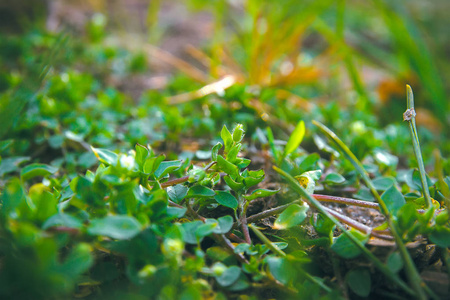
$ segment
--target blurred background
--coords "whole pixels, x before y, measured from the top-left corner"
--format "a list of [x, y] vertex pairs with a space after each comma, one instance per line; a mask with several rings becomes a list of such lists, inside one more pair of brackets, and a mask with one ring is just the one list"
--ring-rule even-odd
[[[244, 122], [252, 134], [256, 128], [269, 125], [287, 136], [298, 119], [317, 119], [325, 122], [343, 136], [357, 132], [364, 135], [369, 127], [385, 129], [381, 135], [374, 131], [373, 138], [397, 143], [389, 145], [393, 152], [401, 151], [403, 142], [408, 142], [409, 134], [405, 126], [401, 127], [402, 115], [406, 108], [405, 84], [410, 84], [414, 90], [418, 124], [426, 142], [440, 143], [450, 135], [446, 129], [450, 122], [448, 94], [450, 87], [450, 38], [448, 34], [450, 2], [445, 0], [425, 1], [394, 1], [376, 0], [363, 2], [348, 0], [321, 1], [199, 0], [176, 1], [146, 0], [84, 0], [80, 1], [58, 0], [3, 0], [0, 4], [1, 47], [2, 75], [0, 79], [0, 91], [5, 91], [25, 78], [72, 69], [88, 73], [107, 87], [124, 94], [124, 98], [144, 106], [149, 112], [151, 107], [163, 114], [166, 128], [163, 136], [175, 137], [181, 133], [190, 136], [213, 132], [222, 123]], [[177, 115], [193, 116], [195, 120], [175, 125], [168, 120]], [[148, 131], [132, 141], [141, 141], [151, 135]], [[26, 77], [20, 79], [21, 68], [29, 69]], [[447, 154], [450, 147], [445, 142], [440, 151]], [[30, 61], [42, 68], [31, 72]], [[15, 37], [29, 44], [22, 46]], [[20, 109], [10, 108], [4, 111], [24, 111]], [[12, 124], [18, 120], [8, 116]], [[153, 139], [163, 139], [154, 133]], [[368, 147], [378, 147], [378, 142]]]

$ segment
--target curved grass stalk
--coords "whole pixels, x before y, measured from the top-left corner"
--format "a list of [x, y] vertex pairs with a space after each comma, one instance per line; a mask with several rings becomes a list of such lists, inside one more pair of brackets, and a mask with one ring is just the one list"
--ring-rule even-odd
[[290, 186], [301, 196], [305, 198], [307, 202], [315, 207], [319, 211], [328, 218], [359, 248], [362, 252], [383, 274], [394, 282], [407, 293], [411, 295], [415, 295], [414, 291], [384, 264], [370, 251], [358, 239], [348, 232], [344, 226], [321, 205], [319, 201], [315, 199], [309, 194], [306, 191], [298, 182], [298, 181], [289, 174], [279, 168], [274, 166], [273, 169], [287, 180]]
[[376, 190], [376, 189], [360, 161], [356, 157], [350, 150], [337, 136], [337, 135], [324, 125], [317, 121], [313, 121], [313, 124], [317, 126], [320, 130], [332, 140], [343, 154], [347, 157], [360, 175], [380, 206], [381, 211], [385, 217], [391, 230], [391, 232], [400, 251], [400, 253], [405, 264], [406, 274], [410, 284], [416, 292], [416, 296], [420, 299], [427, 299], [426, 291], [432, 298], [439, 299], [425, 284], [419, 274], [397, 229], [394, 223], [391, 215], [387, 208], [386, 204]]

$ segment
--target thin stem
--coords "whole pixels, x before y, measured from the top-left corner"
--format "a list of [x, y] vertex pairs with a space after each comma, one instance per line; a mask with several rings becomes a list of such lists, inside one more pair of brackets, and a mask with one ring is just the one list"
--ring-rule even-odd
[[356, 206], [370, 208], [379, 209], [379, 204], [377, 203], [359, 200], [349, 198], [339, 197], [327, 195], [316, 194], [312, 194], [313, 197], [318, 200], [322, 202], [329, 202], [343, 204]]
[[[333, 141], [349, 160], [353, 165], [379, 204], [382, 212], [386, 219], [399, 250], [405, 264], [406, 272], [409, 282], [416, 292], [419, 299], [428, 299], [423, 288], [425, 284], [419, 274], [410, 255], [409, 254], [400, 234], [398, 233], [397, 228], [393, 221], [390, 213], [384, 201], [380, 196], [361, 163], [345, 144], [337, 136], [337, 135], [324, 125], [316, 121], [312, 122], [317, 126]], [[436, 295], [430, 295], [434, 297]]]
[[[286, 257], [286, 253], [285, 253], [273, 244], [257, 227], [250, 223], [249, 227], [262, 242], [273, 252], [279, 256], [284, 257]], [[303, 274], [307, 279], [317, 284], [327, 292], [331, 292], [332, 290], [327, 286], [317, 279], [301, 269], [297, 270]]]
[[408, 121], [410, 130], [413, 147], [416, 158], [418, 164], [420, 176], [424, 197], [426, 201], [427, 208], [432, 209], [433, 207], [431, 198], [426, 178], [426, 173], [421, 152], [419, 140], [416, 127], [415, 119], [416, 113], [414, 107], [414, 98], [412, 88], [408, 85], [406, 85], [407, 95], [407, 109], [403, 115], [404, 121]]
[[319, 211], [327, 217], [347, 236], [378, 269], [385, 275], [400, 287], [406, 292], [411, 295], [415, 295], [415, 292], [399, 278], [397, 274], [394, 273], [386, 266], [371, 252], [353, 235], [347, 231], [345, 227], [321, 205], [319, 201], [315, 199], [309, 194], [304, 189], [298, 182], [298, 181], [289, 174], [275, 166], [274, 165], [273, 169], [287, 180], [291, 187], [311, 205], [315, 207]]

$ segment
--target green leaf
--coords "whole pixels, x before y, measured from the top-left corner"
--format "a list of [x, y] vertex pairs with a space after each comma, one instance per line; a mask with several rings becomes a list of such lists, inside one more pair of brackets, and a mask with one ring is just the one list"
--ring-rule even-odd
[[315, 186], [315, 182], [320, 179], [322, 172], [321, 170], [313, 170], [315, 171], [310, 171], [300, 174], [302, 175], [294, 176], [297, 180], [302, 186], [306, 191], [309, 195], [314, 193]]
[[285, 157], [297, 149], [303, 139], [303, 138], [305, 134], [305, 125], [303, 120], [299, 121], [296, 127], [292, 133], [286, 145], [284, 150], [283, 157]]
[[292, 265], [289, 261], [284, 258], [270, 256], [266, 258], [266, 259], [270, 272], [273, 276], [276, 279], [285, 285], [288, 284], [291, 279], [293, 274]]
[[406, 230], [410, 229], [417, 220], [417, 212], [414, 203], [406, 203], [406, 204], [402, 206], [399, 210], [397, 214], [397, 221], [401, 229]]
[[241, 175], [244, 175], [244, 177], [243, 181], [246, 187], [249, 188], [263, 181], [265, 177], [265, 173], [264, 170], [253, 171], [249, 171], [245, 170], [245, 172]]
[[228, 192], [224, 191], [217, 191], [217, 193], [214, 197], [217, 202], [222, 205], [233, 209], [236, 209], [238, 205], [238, 200], [232, 195]]
[[181, 160], [176, 160], [174, 161], [164, 161], [160, 163], [154, 174], [158, 179], [166, 175], [175, 170], [181, 166]]
[[187, 195], [189, 197], [211, 197], [215, 196], [215, 192], [213, 190], [201, 185], [196, 185], [192, 187], [191, 187], [188, 192]]
[[78, 229], [82, 227], [83, 224], [82, 221], [75, 217], [71, 215], [64, 213], [61, 212], [54, 215], [47, 219], [43, 225], [42, 224], [42, 229], [46, 230], [47, 229], [54, 226], [62, 226], [70, 228], [74, 228]]
[[57, 168], [44, 164], [39, 164], [35, 163], [37, 164], [32, 164], [25, 167], [21, 170], [21, 179], [25, 181], [37, 176], [42, 176], [44, 177], [55, 173], [59, 170]]
[[148, 157], [149, 153], [148, 149], [145, 146], [138, 144], [137, 143], [135, 147], [136, 151], [136, 156], [135, 158], [140, 170], [143, 171], [143, 167], [146, 159]]
[[402, 269], [404, 264], [400, 253], [398, 252], [394, 252], [390, 254], [387, 260], [387, 265], [390, 270], [395, 273], [397, 273]]
[[250, 201], [255, 199], [258, 198], [268, 197], [273, 195], [279, 192], [279, 190], [258, 189], [256, 189], [249, 195], [244, 195], [244, 198]]
[[203, 225], [202, 221], [196, 220], [198, 221], [188, 222], [181, 224], [181, 228], [183, 229], [183, 238], [184, 242], [191, 244], [197, 244], [197, 240], [196, 233], [197, 228]]
[[217, 158], [218, 152], [222, 147], [223, 146], [222, 143], [218, 142], [212, 149], [211, 153], [212, 161], [217, 161]]
[[346, 280], [348, 285], [352, 291], [356, 294], [361, 297], [366, 297], [370, 294], [371, 286], [371, 280], [369, 271], [366, 269], [361, 268], [357, 268], [357, 269], [350, 270], [346, 275]]
[[[347, 235], [342, 234], [337, 238], [335, 238], [333, 243], [331, 247], [332, 250], [342, 257], [348, 259], [353, 258], [358, 256], [362, 253], [360, 249], [353, 243]], [[364, 244], [369, 240], [369, 236], [362, 233], [353, 229], [347, 231], [351, 234]]]
[[234, 191], [238, 191], [245, 187], [246, 186], [242, 183], [239, 183], [233, 180], [229, 175], [225, 175], [223, 178], [226, 184]]
[[392, 215], [396, 216], [399, 210], [406, 202], [401, 192], [397, 190], [397, 188], [393, 185], [385, 191], [381, 196], [381, 197], [384, 201], [388, 210]]
[[241, 273], [241, 269], [237, 266], [232, 266], [228, 268], [219, 276], [216, 279], [219, 285], [224, 286], [229, 286], [233, 284], [233, 283], [237, 281]]
[[87, 230], [89, 234], [94, 235], [98, 235], [105, 236], [116, 239], [130, 239], [140, 233], [141, 229], [141, 225], [134, 217], [121, 215], [117, 215], [115, 216], [108, 216], [102, 219], [96, 219], [92, 221]]
[[232, 147], [229, 151], [226, 156], [226, 160], [232, 163], [235, 163], [237, 160], [237, 154], [238, 156], [240, 149], [241, 151], [242, 144], [238, 143]]
[[380, 177], [373, 179], [372, 182], [374, 186], [377, 191], [385, 191], [391, 187], [396, 184], [395, 178], [391, 177]]
[[186, 196], [188, 192], [189, 188], [181, 184], [178, 184], [174, 186], [169, 186], [167, 189], [167, 194], [168, 192], [169, 199], [176, 203], [180, 203]]
[[161, 163], [165, 158], [165, 155], [161, 155], [163, 154], [160, 155], [156, 157], [147, 157], [147, 159], [145, 161], [143, 168], [144, 173], [149, 174], [150, 174], [154, 173]]
[[0, 177], [1, 177], [5, 174], [15, 171], [19, 169], [19, 165], [22, 163], [30, 160], [30, 157], [21, 156], [19, 157], [15, 157], [3, 158], [0, 163]]
[[323, 183], [330, 185], [337, 185], [341, 184], [345, 182], [345, 178], [341, 175], [337, 173], [328, 173], [323, 181]]
[[204, 224], [200, 225], [195, 231], [195, 235], [199, 240], [199, 241], [204, 237], [214, 232], [215, 228], [218, 226], [218, 222], [216, 220], [212, 219], [207, 219]]
[[433, 231], [429, 234], [429, 239], [438, 246], [443, 248], [447, 248], [450, 247], [450, 228], [445, 227], [441, 226], [436, 226]]
[[276, 220], [274, 224], [273, 228], [277, 230], [284, 230], [292, 227], [298, 225], [303, 222], [306, 217], [306, 214], [310, 207], [304, 202], [301, 206], [297, 204], [292, 204], [281, 213]]
[[61, 271], [64, 275], [72, 277], [76, 277], [87, 271], [91, 267], [94, 262], [93, 254], [91, 254], [92, 250], [91, 246], [85, 243], [81, 243], [76, 246], [67, 257], [63, 264], [61, 266]]
[[244, 132], [243, 125], [241, 124], [237, 124], [235, 128], [233, 129], [232, 138], [235, 143], [237, 143], [241, 142], [244, 136], [245, 130]]
[[227, 174], [228, 174], [233, 178], [237, 178], [239, 174], [239, 170], [237, 166], [226, 160], [223, 156], [219, 155], [217, 157], [217, 164], [220, 169], [221, 170]]
[[91, 148], [93, 152], [99, 161], [107, 165], [116, 165], [118, 160], [118, 155], [115, 153], [109, 150], [105, 149], [95, 148], [91, 146]]
[[171, 207], [167, 207], [167, 215], [171, 216], [169, 217], [179, 218], [183, 217], [185, 214], [187, 210], [187, 208], [182, 207], [173, 207], [169, 206]]
[[229, 151], [229, 150], [233, 144], [233, 141], [232, 136], [228, 129], [227, 129], [226, 125], [224, 125], [221, 131], [221, 137], [224, 142], [225, 147], [225, 151]]
[[233, 217], [227, 215], [217, 219], [218, 223], [218, 226], [215, 228], [214, 233], [220, 234], [224, 234], [230, 231], [233, 225]]

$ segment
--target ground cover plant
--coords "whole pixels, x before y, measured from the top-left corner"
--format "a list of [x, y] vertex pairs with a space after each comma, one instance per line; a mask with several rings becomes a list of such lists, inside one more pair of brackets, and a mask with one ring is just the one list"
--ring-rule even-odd
[[[5, 299], [388, 299], [445, 299], [449, 297], [450, 227], [448, 208], [450, 197], [450, 144], [448, 140], [448, 104], [445, 93], [450, 85], [441, 75], [448, 67], [433, 55], [449, 45], [445, 37], [431, 44], [420, 31], [440, 24], [421, 24], [431, 10], [422, 7], [420, 18], [415, 15], [421, 6], [415, 2], [406, 8], [380, 0], [364, 4], [347, 1], [229, 1], [146, 2], [146, 32], [141, 43], [114, 28], [114, 13], [92, 9], [79, 27], [69, 24], [55, 32], [43, 28], [56, 13], [10, 8], [8, 15], [17, 16], [19, 27], [6, 27], [0, 39], [0, 298]], [[163, 14], [181, 7], [186, 14], [206, 14], [210, 18], [200, 24], [213, 32], [201, 45], [187, 47], [188, 57], [176, 46], [162, 48], [177, 25]], [[378, 81], [370, 81], [372, 74], [382, 74]], [[181, 26], [194, 26], [189, 20]]]

